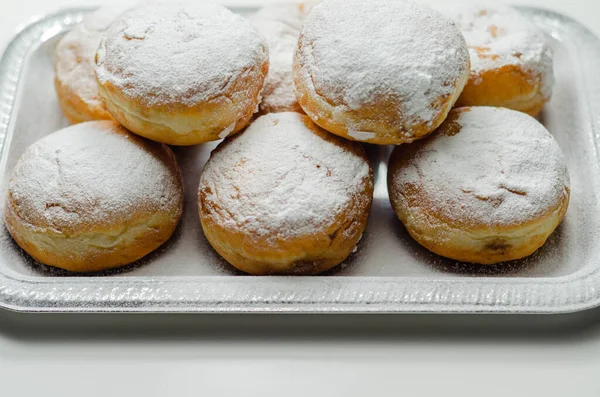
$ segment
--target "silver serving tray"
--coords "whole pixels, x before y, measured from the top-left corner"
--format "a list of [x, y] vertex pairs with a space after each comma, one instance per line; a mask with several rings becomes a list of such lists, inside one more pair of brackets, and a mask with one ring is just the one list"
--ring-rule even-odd
[[[558, 141], [569, 164], [572, 183], [572, 200], [566, 219], [543, 248], [527, 259], [495, 266], [473, 266], [438, 257], [421, 247], [410, 238], [390, 208], [386, 188], [386, 162], [390, 148], [369, 146], [368, 150], [376, 172], [375, 199], [368, 227], [357, 251], [344, 264], [324, 275], [313, 277], [253, 277], [240, 274], [217, 255], [204, 238], [197, 215], [197, 186], [201, 170], [215, 144], [174, 149], [184, 174], [186, 191], [184, 216], [176, 234], [166, 245], [140, 262], [119, 270], [95, 274], [90, 277], [63, 272], [34, 262], [13, 241], [0, 220], [0, 306], [19, 311], [140, 312], [470, 312], [552, 313], [576, 311], [600, 305], [600, 181], [598, 143], [600, 128], [600, 41], [576, 21], [551, 12], [528, 8], [522, 10], [553, 38], [556, 51], [555, 69], [557, 81], [553, 98], [544, 111], [542, 120]], [[87, 10], [65, 10], [38, 20], [27, 27], [10, 43], [0, 63], [0, 210], [3, 203], [10, 171], [25, 148], [41, 137], [67, 125], [59, 109], [53, 85], [52, 53], [62, 34], [81, 20]], [[237, 9], [244, 14], [252, 9]]]

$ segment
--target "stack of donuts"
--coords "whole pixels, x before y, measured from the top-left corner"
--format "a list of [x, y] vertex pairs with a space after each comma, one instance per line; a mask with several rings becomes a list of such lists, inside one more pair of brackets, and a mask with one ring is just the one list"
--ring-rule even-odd
[[62, 39], [55, 52], [55, 83], [60, 105], [71, 126], [44, 137], [26, 150], [12, 172], [5, 209], [6, 226], [16, 242], [38, 262], [76, 272], [100, 271], [132, 263], [159, 247], [170, 238], [182, 215], [183, 195], [182, 175], [170, 145], [195, 145], [222, 139], [201, 172], [198, 193], [198, 214], [206, 239], [227, 262], [248, 274], [317, 274], [337, 266], [355, 251], [366, 227], [374, 191], [374, 175], [364, 144], [395, 145], [388, 166], [388, 194], [393, 209], [414, 240], [437, 254], [460, 261], [488, 264], [520, 259], [535, 252], [562, 221], [570, 199], [569, 178], [565, 160], [553, 137], [535, 118], [552, 95], [552, 50], [545, 35], [513, 8], [470, 5], [437, 10], [402, 0], [326, 0], [269, 6], [246, 19], [218, 5], [202, 3], [144, 4], [127, 8], [106, 8], [92, 13]]

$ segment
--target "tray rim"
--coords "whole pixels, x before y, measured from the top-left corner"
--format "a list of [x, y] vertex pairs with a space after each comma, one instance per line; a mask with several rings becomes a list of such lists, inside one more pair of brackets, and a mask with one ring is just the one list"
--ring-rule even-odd
[[[480, 278], [369, 277], [365, 276], [303, 277], [164, 276], [158, 277], [131, 276], [126, 278], [110, 277], [97, 277], [91, 284], [88, 277], [58, 278], [39, 278], [20, 275], [7, 269], [0, 269], [0, 308], [23, 312], [142, 312], [261, 313], [524, 313], [559, 313], [574, 312], [600, 306], [600, 266], [588, 270], [584, 269], [568, 275], [559, 277], [522, 278], [516, 277], [484, 279]], [[68, 8], [39, 18], [22, 28], [7, 45], [0, 61], [0, 168], [4, 169], [11, 138], [17, 100], [27, 55], [49, 31], [62, 32], [77, 23], [83, 15], [95, 8]], [[518, 7], [523, 11], [559, 21], [579, 31], [582, 36], [587, 36], [587, 50], [595, 52], [600, 60], [600, 40], [584, 26], [571, 18], [555, 12], [533, 7]], [[597, 155], [600, 130], [600, 118], [594, 118], [590, 108], [590, 90], [579, 88], [587, 94], [586, 111]], [[335, 290], [333, 294], [316, 290], [315, 279]], [[247, 284], [252, 279], [252, 286], [240, 294], [236, 285]], [[450, 289], [457, 284], [463, 285], [459, 293]], [[250, 10], [254, 7], [235, 7], [239, 9]]]

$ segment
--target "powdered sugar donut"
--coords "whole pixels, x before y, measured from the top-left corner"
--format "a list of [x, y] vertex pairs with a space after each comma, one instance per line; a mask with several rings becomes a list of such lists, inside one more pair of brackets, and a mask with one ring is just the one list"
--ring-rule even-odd
[[305, 115], [289, 112], [285, 113], [273, 113], [259, 117], [244, 132], [224, 141], [213, 152], [202, 173], [199, 188], [199, 215], [205, 235], [216, 251], [235, 267], [250, 274], [317, 274], [338, 265], [352, 252], [365, 229], [373, 193], [373, 173], [361, 145], [341, 139], [322, 130]]
[[181, 216], [183, 199], [182, 180], [174, 155], [166, 145], [146, 140], [131, 133], [114, 121], [94, 121], [75, 125], [46, 136], [28, 148], [15, 166], [9, 184], [5, 212], [6, 225], [17, 244], [39, 262], [68, 270], [80, 272], [98, 271], [131, 263], [152, 251], [170, 238]]
[[94, 72], [95, 63], [94, 58], [103, 33], [112, 21], [127, 9], [117, 6], [112, 7], [105, 7], [89, 14], [76, 26], [64, 36], [57, 46], [54, 58], [55, 86], [60, 106], [68, 120], [72, 123], [95, 120], [111, 120], [112, 116], [106, 109], [103, 102], [98, 93], [98, 88]]
[[411, 142], [430, 133], [443, 121], [461, 92], [469, 74], [469, 55], [464, 39], [458, 29], [441, 14], [424, 6], [404, 1], [327, 0], [313, 8], [303, 27], [294, 61], [294, 82], [299, 103], [314, 122], [332, 133], [354, 140], [380, 144], [397, 144]]
[[469, 49], [471, 61], [471, 73], [469, 80], [456, 106], [496, 106], [514, 109], [536, 116], [550, 98], [554, 81], [553, 76], [553, 58], [549, 40], [534, 24], [516, 10], [509, 7], [501, 6], [468, 4], [461, 6], [453, 4], [444, 12], [455, 20], [465, 36]]
[[402, 145], [395, 149], [389, 163], [388, 185], [391, 203], [397, 215], [417, 242], [439, 255], [466, 262], [489, 264], [522, 258], [535, 252], [562, 221], [568, 206], [570, 194], [570, 184], [565, 160], [555, 140], [539, 122], [524, 113], [503, 108], [473, 107], [454, 109], [437, 131], [428, 138], [410, 145]]
[[293, 88], [292, 79], [292, 63], [300, 32], [305, 19], [316, 2], [311, 2], [272, 4], [263, 7], [249, 18], [254, 27], [266, 38], [269, 49], [269, 70], [262, 94], [262, 101], [259, 106], [260, 113], [284, 112], [289, 111], [304, 112], [297, 101]]
[[223, 138], [242, 129], [256, 111], [268, 66], [268, 50], [263, 38], [246, 19], [219, 5], [202, 3], [180, 3], [172, 4], [150, 3], [135, 8], [121, 15], [110, 27], [97, 52], [96, 71], [100, 94], [113, 117], [135, 133], [157, 141], [175, 145], [190, 145]]

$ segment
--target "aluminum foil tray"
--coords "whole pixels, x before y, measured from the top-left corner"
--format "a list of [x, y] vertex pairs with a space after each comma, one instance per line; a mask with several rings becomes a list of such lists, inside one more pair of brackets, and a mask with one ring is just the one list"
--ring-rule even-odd
[[[204, 238], [197, 215], [196, 194], [200, 171], [215, 144], [174, 148], [184, 174], [186, 191], [184, 216], [176, 234], [165, 246], [139, 262], [119, 270], [84, 276], [60, 271], [34, 262], [12, 241], [2, 221], [0, 225], [0, 307], [22, 311], [149, 312], [469, 312], [551, 313], [576, 311], [600, 305], [600, 175], [599, 168], [600, 98], [600, 42], [586, 28], [564, 16], [541, 10], [527, 8], [521, 10], [552, 37], [555, 48], [556, 87], [552, 101], [546, 106], [541, 119], [558, 141], [568, 161], [572, 183], [572, 200], [566, 219], [543, 248], [527, 259], [494, 266], [476, 266], [445, 259], [428, 252], [412, 240], [393, 213], [388, 201], [385, 180], [389, 148], [370, 146], [368, 150], [377, 178], [374, 203], [368, 227], [357, 252], [335, 270], [317, 277], [254, 277], [240, 274], [217, 255]], [[3, 204], [10, 171], [25, 148], [39, 138], [67, 125], [59, 109], [53, 85], [52, 53], [62, 34], [76, 24], [88, 10], [65, 11], [39, 19], [24, 29], [8, 46], [0, 63], [0, 209]], [[237, 9], [244, 14], [252, 9]]]

